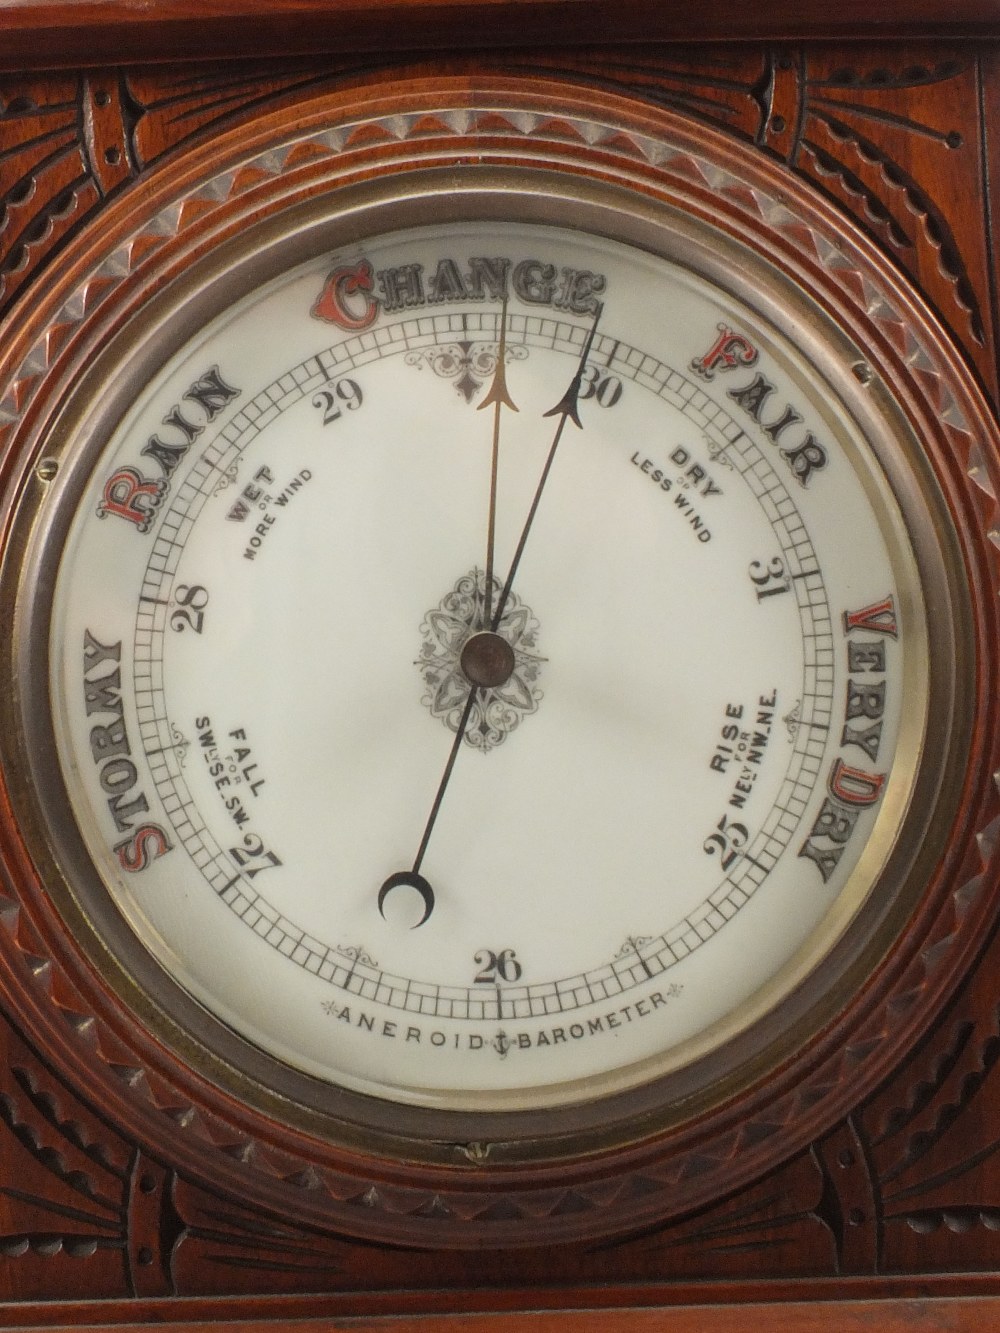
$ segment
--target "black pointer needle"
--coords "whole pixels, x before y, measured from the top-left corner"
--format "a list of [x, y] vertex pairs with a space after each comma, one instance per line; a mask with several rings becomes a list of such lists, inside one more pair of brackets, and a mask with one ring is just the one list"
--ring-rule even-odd
[[603, 309], [603, 303], [597, 303], [596, 314], [585, 343], [575, 374], [562, 398], [545, 416], [558, 416], [559, 420], [511, 565], [509, 572], [490, 626], [491, 632], [496, 633], [512, 588], [517, 571], [562, 435], [567, 419], [572, 419], [577, 428], [582, 428], [578, 410], [579, 393], [586, 367]]
[[433, 911], [435, 896], [429, 881], [419, 872], [470, 718], [478, 687], [470, 684], [469, 693], [425, 827], [411, 870], [396, 872], [386, 879], [379, 892], [377, 903], [380, 914], [384, 915], [384, 902], [389, 893], [395, 888], [405, 886], [412, 888], [419, 894], [423, 902], [423, 914], [411, 929], [415, 929], [426, 921]]

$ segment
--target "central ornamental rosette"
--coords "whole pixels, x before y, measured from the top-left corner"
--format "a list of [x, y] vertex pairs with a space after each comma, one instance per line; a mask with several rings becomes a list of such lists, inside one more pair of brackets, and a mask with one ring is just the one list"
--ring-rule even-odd
[[[474, 635], [487, 630], [487, 577], [485, 571], [477, 568], [462, 576], [420, 624], [422, 644], [417, 664], [425, 687], [421, 702], [453, 732], [458, 732], [469, 697], [470, 683], [462, 665], [463, 651]], [[477, 687], [463, 741], [483, 754], [501, 744], [525, 717], [536, 711], [543, 696], [537, 684], [544, 659], [536, 650], [539, 621], [513, 591], [508, 596], [495, 631], [509, 646], [513, 655], [513, 669], [503, 683]], [[492, 605], [497, 606], [502, 590], [499, 580], [492, 578]]]

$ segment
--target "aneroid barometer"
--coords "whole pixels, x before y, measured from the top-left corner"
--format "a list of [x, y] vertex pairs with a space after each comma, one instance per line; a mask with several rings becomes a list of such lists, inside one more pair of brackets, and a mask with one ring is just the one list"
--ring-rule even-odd
[[[698, 1129], [707, 1145], [757, 1113], [799, 1135], [795, 1115], [829, 1097], [836, 1050], [901, 968], [960, 809], [978, 667], [963, 509], [939, 435], [950, 412], [971, 417], [933, 324], [855, 234], [704, 131], [695, 143], [666, 115], [637, 127], [611, 104], [551, 111], [512, 91], [481, 91], [474, 111], [445, 85], [383, 110], [328, 104], [299, 126], [268, 125], [197, 173], [168, 175], [144, 217], [115, 216], [51, 302], [61, 359], [25, 418], [4, 566], [3, 766], [45, 914], [75, 940], [67, 966], [148, 1060], [197, 1100], [229, 1097], [256, 1133], [306, 1162], [414, 1173], [435, 1189], [536, 1188], [554, 1168], [609, 1178], [609, 1223], [560, 1218], [560, 1234], [618, 1226], [645, 1207], [613, 1184], [640, 1158], [654, 1173]], [[142, 1100], [117, 1084], [142, 1133]]]

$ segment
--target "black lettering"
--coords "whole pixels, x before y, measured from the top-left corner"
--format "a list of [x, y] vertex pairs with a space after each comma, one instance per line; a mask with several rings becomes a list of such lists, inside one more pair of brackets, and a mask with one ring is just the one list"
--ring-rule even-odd
[[768, 424], [761, 423], [764, 433], [768, 435], [774, 443], [778, 442], [779, 435], [791, 425], [800, 423], [802, 419], [801, 415], [791, 407], [787, 406], [782, 416], [772, 423]]
[[807, 485], [812, 472], [824, 468], [828, 461], [825, 449], [818, 443], [810, 431], [803, 442], [797, 449], [781, 450], [781, 455], [788, 463], [793, 474], [803, 486]]
[[179, 445], [167, 443], [154, 434], [140, 451], [142, 455], [154, 458], [160, 466], [165, 476], [169, 477], [183, 459], [190, 446], [190, 442]]
[[104, 791], [109, 794], [115, 794], [128, 789], [135, 785], [138, 775], [135, 764], [129, 758], [119, 757], [105, 764], [100, 773], [99, 777], [100, 783]]
[[598, 303], [596, 295], [604, 292], [606, 284], [605, 276], [586, 270], [580, 270], [564, 267], [562, 271], [562, 281], [557, 292], [553, 295], [553, 304], [555, 308], [579, 315], [592, 314], [596, 313]]
[[213, 420], [241, 391], [227, 384], [222, 378], [217, 366], [214, 366], [197, 380], [185, 393], [184, 397], [197, 403], [205, 413], [209, 421]]
[[383, 292], [385, 310], [391, 313], [406, 308], [423, 305], [425, 301], [422, 278], [423, 266], [417, 262], [381, 271], [376, 275]]
[[849, 671], [857, 672], [869, 671], [879, 673], [884, 673], [886, 669], [885, 648], [885, 641], [861, 641], [849, 640], [847, 646]]
[[824, 882], [828, 881], [836, 866], [843, 852], [843, 847], [829, 848], [820, 847], [808, 839], [799, 852], [799, 856], [812, 859], [819, 869]]
[[164, 419], [164, 424], [172, 426], [186, 438], [187, 447], [203, 432], [204, 426], [187, 421], [183, 415], [179, 406], [175, 406]]
[[883, 724], [881, 718], [863, 731], [845, 725], [841, 739], [842, 746], [855, 745], [862, 749], [873, 763], [877, 760]]
[[84, 680], [84, 690], [85, 706], [87, 715], [104, 712], [123, 715], [123, 706], [120, 694], [120, 672], [117, 668], [109, 674], [96, 680]]
[[811, 837], [824, 837], [840, 845], [846, 844], [852, 834], [860, 813], [859, 809], [852, 809], [834, 802], [830, 798], [826, 798], [811, 832]]
[[516, 295], [525, 302], [531, 304], [550, 304], [553, 297], [556, 274], [555, 266], [551, 264], [544, 264], [536, 260], [524, 260], [513, 269], [512, 284]]
[[846, 719], [851, 720], [861, 717], [877, 719], [882, 717], [885, 707], [885, 682], [859, 684], [852, 679], [849, 679], [847, 689]]
[[89, 630], [85, 630], [84, 647], [84, 673], [86, 674], [105, 661], [120, 662], [121, 648], [121, 642], [109, 646], [103, 645], [93, 636]]
[[468, 294], [472, 299], [481, 300], [488, 295], [490, 300], [500, 301], [506, 293], [511, 262], [508, 258], [471, 257], [469, 261], [470, 268], [468, 276]]
[[429, 289], [428, 300], [432, 302], [467, 299], [469, 294], [457, 265], [453, 259], [446, 258], [439, 261], [436, 271], [431, 277], [428, 284]]
[[757, 373], [750, 384], [741, 389], [727, 390], [729, 396], [746, 412], [757, 422], [760, 423], [760, 413], [768, 397], [774, 392], [775, 388], [762, 374]]
[[[775, 386], [758, 372], [751, 383], [741, 388], [727, 391], [729, 396], [756, 422], [773, 441], [777, 443], [779, 435], [791, 425], [801, 421], [801, 416], [790, 407], [786, 407], [781, 416], [769, 424], [761, 421], [761, 414], [768, 399], [775, 390]], [[803, 486], [807, 485], [813, 472], [826, 467], [829, 457], [810, 431], [798, 447], [780, 450], [781, 457], [786, 461], [793, 475]]]
[[93, 728], [90, 733], [91, 752], [95, 763], [100, 763], [117, 755], [130, 754], [130, 747], [127, 739], [123, 718], [106, 727], [102, 726]]
[[108, 802], [108, 806], [116, 827], [120, 832], [126, 832], [131, 829], [133, 820], [137, 815], [148, 812], [148, 806], [145, 796], [141, 793], [130, 801], [126, 802], [124, 794], [111, 797]]

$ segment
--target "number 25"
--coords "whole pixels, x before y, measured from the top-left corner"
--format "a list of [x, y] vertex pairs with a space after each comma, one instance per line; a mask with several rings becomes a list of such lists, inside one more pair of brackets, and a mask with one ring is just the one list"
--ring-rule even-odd
[[703, 849], [709, 855], [720, 854], [723, 871], [728, 871], [739, 855], [741, 849], [746, 845], [749, 835], [747, 828], [741, 823], [728, 821], [724, 814], [714, 832], [709, 835], [704, 844]]

